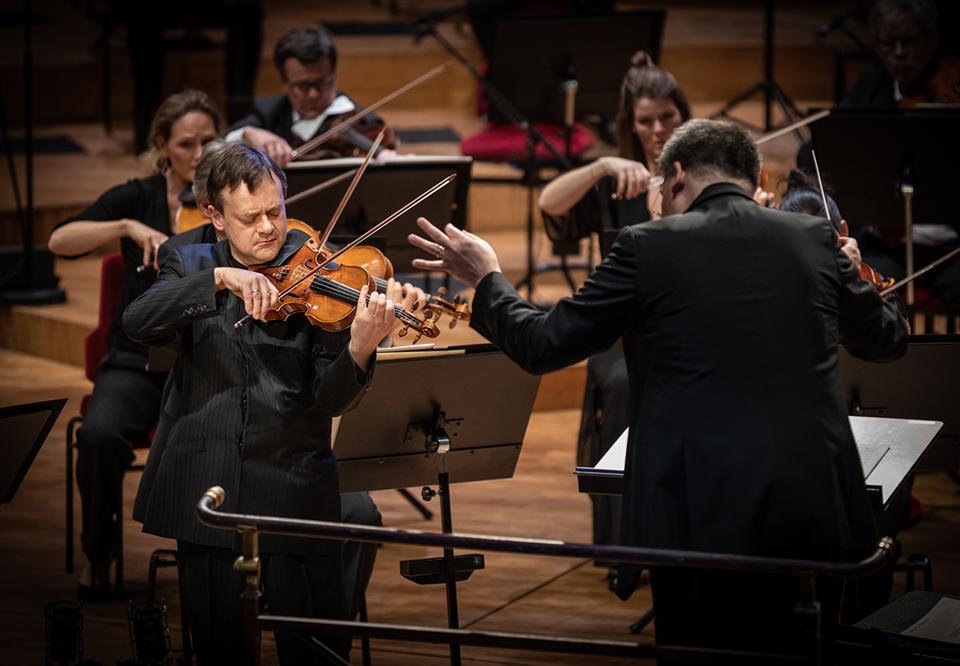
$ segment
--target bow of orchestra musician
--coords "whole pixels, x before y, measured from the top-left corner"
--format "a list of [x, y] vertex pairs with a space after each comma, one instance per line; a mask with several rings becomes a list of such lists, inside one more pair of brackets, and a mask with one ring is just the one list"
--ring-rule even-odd
[[[956, 56], [940, 47], [936, 3], [926, 0], [877, 0], [868, 19], [878, 59], [837, 110], [790, 117], [776, 132], [753, 131], [734, 121], [695, 117], [681, 82], [640, 46], [623, 68], [618, 99], [609, 100], [617, 154], [575, 159], [551, 138], [538, 203], [549, 233], [578, 241], [600, 237], [602, 253], [587, 258], [593, 268], [574, 292], [548, 305], [522, 298], [490, 242], [449, 218], [423, 218], [424, 207], [457, 187], [453, 173], [404, 193], [405, 202], [382, 215], [367, 204], [361, 226], [343, 221], [376, 168], [407, 159], [390, 120], [390, 102], [429, 81], [441, 86], [457, 62], [410, 75], [382, 100], [354, 98], [338, 87], [338, 52], [330, 31], [301, 26], [282, 34], [273, 51], [280, 87], [228, 127], [210, 94], [192, 89], [171, 94], [157, 106], [146, 134], [148, 175], [118, 184], [53, 229], [48, 248], [61, 257], [76, 257], [119, 240], [124, 265], [122, 293], [106, 355], [77, 438], [77, 477], [82, 509], [80, 597], [92, 603], [109, 595], [123, 480], [134, 441], [154, 432], [133, 513], [145, 532], [175, 540], [184, 614], [199, 664], [242, 664], [241, 575], [234, 570], [239, 541], [200, 522], [194, 506], [209, 486], [225, 488], [225, 512], [380, 526], [379, 510], [368, 492], [340, 493], [331, 422], [360, 403], [377, 380], [378, 349], [423, 342], [433, 352], [444, 344], [442, 325], [468, 324], [528, 373], [541, 374], [586, 361], [588, 381], [581, 426], [581, 456], [594, 438], [594, 463], [627, 430], [623, 497], [615, 511], [595, 499], [594, 526], [599, 544], [828, 561], [853, 561], [869, 556], [880, 537], [897, 535], [870, 503], [837, 372], [838, 348], [860, 359], [888, 363], [905, 355], [915, 311], [915, 285], [950, 313], [960, 312], [960, 239], [953, 210], [898, 230], [840, 209], [846, 193], [832, 190], [831, 174], [848, 183], [817, 128], [851, 109], [949, 114], [960, 100], [960, 70]], [[657, 644], [783, 653], [800, 641], [793, 611], [806, 592], [775, 574], [662, 568], [651, 568]], [[263, 602], [273, 615], [354, 620], [373, 568], [377, 545], [272, 535], [259, 544]], [[841, 623], [852, 624], [877, 608], [863, 590], [826, 577], [816, 582], [822, 635], [829, 646]], [[798, 155], [787, 176], [768, 179], [762, 153], [768, 139], [797, 136]], [[378, 240], [403, 216], [420, 218], [406, 240], [418, 258], [400, 264]], [[280, 664], [319, 663], [316, 649], [289, 630], [275, 631]], [[298, 163], [336, 164], [345, 157], [343, 172], [289, 192]], [[639, 567], [610, 563], [612, 588], [624, 599], [648, 579]], [[350, 659], [349, 637], [317, 633], [326, 654]], [[303, 208], [318, 216], [296, 220], [287, 210], [322, 194], [337, 204]], [[150, 366], [156, 346], [175, 350], [174, 365], [161, 371]], [[869, 175], [871, 152], [882, 146], [863, 146], [863, 171]]]

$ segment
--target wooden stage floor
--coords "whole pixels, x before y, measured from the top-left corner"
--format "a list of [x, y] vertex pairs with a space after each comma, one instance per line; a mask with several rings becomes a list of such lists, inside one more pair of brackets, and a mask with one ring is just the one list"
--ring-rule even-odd
[[[0, 405], [67, 396], [71, 399], [11, 505], [0, 507], [0, 532], [5, 536], [0, 557], [0, 664], [38, 663], [44, 655], [43, 611], [47, 602], [74, 599], [76, 580], [64, 572], [64, 432], [66, 421], [77, 412], [80, 397], [91, 388], [78, 367], [7, 350], [0, 350]], [[653, 641], [653, 624], [636, 638], [626, 628], [651, 606], [649, 588], [640, 589], [626, 604], [608, 592], [603, 571], [587, 561], [487, 553], [487, 567], [460, 586], [460, 610], [463, 626], [485, 631], [523, 631], [601, 639]], [[454, 520], [456, 531], [590, 541], [590, 501], [577, 492], [573, 469], [579, 410], [535, 411], [514, 479], [453, 486]], [[924, 552], [933, 559], [935, 590], [960, 597], [960, 489], [948, 476], [942, 474], [918, 476], [914, 492], [927, 507], [920, 525], [901, 535], [904, 553]], [[368, 593], [370, 621], [445, 626], [443, 589], [417, 586], [399, 577], [398, 561], [440, 554], [425, 548], [386, 546], [381, 549]], [[87, 604], [84, 620], [86, 657], [107, 664], [132, 656], [123, 599]], [[128, 474], [125, 483], [125, 559], [128, 593], [133, 600], [144, 600], [148, 556], [153, 549], [172, 546], [169, 541], [141, 534], [130, 515], [140, 474]], [[617, 664], [625, 660], [464, 648], [465, 664]], [[446, 664], [444, 646], [373, 642], [374, 664]], [[373, 493], [387, 526], [439, 530], [439, 519], [423, 522], [398, 494], [389, 491]], [[176, 576], [169, 570], [161, 570], [157, 594], [167, 601], [174, 646], [179, 642]], [[264, 664], [276, 663], [271, 637], [264, 636]], [[897, 577], [894, 594], [902, 594], [904, 581]]]

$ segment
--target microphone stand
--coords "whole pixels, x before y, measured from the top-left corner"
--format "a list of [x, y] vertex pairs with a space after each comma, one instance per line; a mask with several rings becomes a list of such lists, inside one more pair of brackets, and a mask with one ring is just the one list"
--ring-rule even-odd
[[[431, 37], [465, 68], [475, 81], [486, 91], [489, 103], [498, 109], [509, 122], [525, 132], [527, 161], [521, 183], [528, 187], [529, 193], [526, 229], [527, 241], [527, 271], [524, 277], [514, 286], [518, 289], [526, 285], [528, 292], [528, 297], [532, 297], [534, 286], [534, 276], [537, 271], [533, 250], [534, 242], [534, 189], [539, 183], [536, 160], [536, 145], [541, 143], [564, 172], [572, 168], [570, 160], [556, 149], [543, 135], [487, 78], [474, 68], [466, 58], [437, 30], [434, 22], [424, 17], [417, 21], [414, 26], [414, 38], [417, 42], [425, 36]], [[565, 266], [561, 265], [567, 281], [573, 284]], [[486, 182], [517, 182], [514, 180], [491, 180]]]
[[19, 263], [0, 278], [0, 303], [33, 305], [59, 303], [66, 301], [66, 293], [58, 287], [59, 280], [52, 273], [52, 262], [49, 275], [41, 275], [45, 267], [35, 260], [33, 241], [34, 200], [33, 141], [33, 122], [32, 19], [30, 9], [30, 0], [23, 0], [24, 39], [24, 64], [23, 68], [24, 88], [26, 189], [26, 207], [21, 204], [12, 145], [10, 141], [4, 102], [0, 98], [0, 131], [2, 131], [20, 223], [23, 244]]

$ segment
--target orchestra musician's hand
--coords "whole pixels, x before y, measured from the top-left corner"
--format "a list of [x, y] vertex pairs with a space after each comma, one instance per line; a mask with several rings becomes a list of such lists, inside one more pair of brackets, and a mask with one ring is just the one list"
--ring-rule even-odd
[[375, 292], [369, 293], [368, 286], [364, 285], [361, 289], [354, 318], [350, 328], [351, 337], [348, 350], [357, 366], [365, 372], [368, 370], [371, 358], [380, 342], [393, 332], [397, 322], [394, 303], [387, 295]]
[[857, 240], [849, 236], [849, 230], [848, 225], [845, 220], [841, 220], [840, 225], [840, 230], [838, 238], [838, 244], [840, 248], [847, 256], [859, 271], [862, 259]]
[[761, 187], [758, 187], [753, 194], [753, 200], [762, 207], [775, 207], [774, 195], [772, 192], [766, 191]]
[[[400, 283], [392, 278], [389, 278], [386, 292], [389, 298], [400, 307], [407, 311], [412, 313], [420, 310], [425, 305], [428, 300], [424, 291], [410, 283]], [[398, 320], [398, 325], [403, 323]]]
[[276, 306], [279, 294], [278, 290], [268, 278], [262, 274], [244, 269], [228, 267], [218, 267], [214, 269], [215, 285], [215, 291], [226, 289], [243, 300], [246, 313], [255, 319], [265, 321], [265, 316], [268, 311]]
[[285, 167], [291, 160], [292, 156], [292, 148], [286, 140], [279, 136], [265, 129], [248, 126], [243, 130], [243, 142], [250, 146], [263, 150], [275, 162], [281, 167]]
[[131, 219], [125, 220], [126, 230], [126, 236], [132, 240], [143, 249], [143, 253], [142, 266], [151, 266], [155, 269], [159, 268], [157, 264], [157, 253], [159, 246], [169, 239], [167, 235], [139, 221]]
[[408, 235], [408, 243], [437, 258], [433, 260], [414, 259], [412, 265], [418, 269], [444, 271], [467, 285], [475, 287], [488, 273], [501, 271], [498, 259], [492, 247], [480, 237], [449, 224], [442, 230], [434, 226], [425, 218], [420, 217], [417, 221], [419, 227], [429, 239], [413, 234]]
[[651, 175], [648, 169], [641, 163], [631, 160], [614, 156], [605, 156], [596, 161], [603, 170], [603, 175], [615, 178], [617, 182], [615, 197], [623, 199], [633, 199], [648, 190], [648, 185]]

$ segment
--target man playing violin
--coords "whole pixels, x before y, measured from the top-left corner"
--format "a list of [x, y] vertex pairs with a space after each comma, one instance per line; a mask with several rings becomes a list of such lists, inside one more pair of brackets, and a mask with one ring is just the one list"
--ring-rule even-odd
[[[226, 135], [229, 142], [242, 141], [265, 152], [283, 168], [291, 161], [293, 149], [329, 128], [344, 117], [361, 109], [345, 94], [338, 92], [336, 81], [337, 52], [332, 36], [325, 29], [314, 27], [300, 27], [285, 33], [275, 45], [274, 62], [284, 86], [285, 94], [267, 97], [257, 101], [251, 113], [234, 124]], [[353, 148], [365, 152], [370, 144], [363, 130], [383, 126], [382, 120], [374, 113], [362, 120], [355, 131], [348, 131], [347, 146], [340, 146], [339, 151]], [[388, 148], [394, 146], [393, 131], [389, 129], [383, 145]]]
[[[414, 261], [418, 269], [443, 270], [476, 289], [471, 325], [529, 372], [542, 373], [577, 362], [622, 340], [629, 374], [632, 402], [623, 505], [623, 545], [832, 560], [860, 557], [875, 547], [877, 536], [857, 451], [839, 390], [836, 348], [841, 343], [859, 358], [888, 359], [905, 353], [905, 322], [858, 273], [825, 219], [762, 208], [750, 199], [759, 179], [760, 161], [754, 141], [737, 125], [692, 119], [675, 131], [660, 154], [664, 219], [624, 228], [608, 256], [577, 293], [545, 312], [524, 301], [503, 275], [493, 249], [481, 238], [448, 225], [442, 231], [421, 218], [419, 223], [427, 238], [411, 235], [410, 242], [436, 258]], [[797, 637], [792, 612], [799, 595], [797, 582], [772, 576], [654, 569], [652, 579], [658, 643], [778, 650], [792, 646]], [[821, 596], [825, 629], [835, 622], [840, 591], [825, 587]], [[629, 594], [636, 572], [620, 569], [621, 594]]]
[[[240, 664], [241, 578], [232, 568], [236, 545], [233, 534], [201, 526], [194, 513], [195, 501], [208, 486], [226, 487], [230, 511], [336, 521], [340, 519], [337, 464], [330, 445], [331, 418], [355, 405], [372, 379], [376, 345], [395, 329], [394, 303], [385, 296], [362, 289], [350, 329], [335, 334], [311, 325], [301, 313], [282, 321], [266, 322], [267, 312], [278, 303], [277, 287], [251, 266], [284, 262], [304, 241], [302, 232], [287, 233], [284, 172], [262, 152], [239, 144], [219, 153], [206, 181], [214, 227], [226, 237], [222, 242], [173, 248], [152, 287], [125, 310], [123, 322], [129, 337], [148, 345], [176, 344], [179, 353], [165, 392], [161, 418], [135, 504], [134, 516], [146, 532], [177, 539], [184, 603], [201, 664]], [[285, 615], [344, 618], [344, 599], [340, 544], [284, 537], [262, 539], [264, 595], [273, 612]], [[315, 654], [294, 636], [277, 632], [277, 650], [282, 664], [315, 663]], [[349, 644], [328, 639], [327, 646], [345, 656]], [[233, 325], [246, 314], [255, 320], [238, 329]]]

